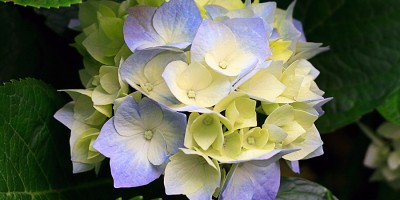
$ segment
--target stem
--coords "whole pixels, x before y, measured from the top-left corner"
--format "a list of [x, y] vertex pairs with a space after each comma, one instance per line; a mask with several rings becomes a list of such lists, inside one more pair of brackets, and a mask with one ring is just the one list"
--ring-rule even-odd
[[385, 146], [385, 143], [378, 137], [376, 135], [369, 127], [359, 121], [356, 122], [356, 123], [365, 135], [372, 140], [373, 143], [381, 147], [381, 146]]

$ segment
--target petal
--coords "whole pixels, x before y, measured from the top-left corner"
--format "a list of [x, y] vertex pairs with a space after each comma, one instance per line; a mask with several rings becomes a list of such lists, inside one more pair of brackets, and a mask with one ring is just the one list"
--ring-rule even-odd
[[118, 91], [121, 87], [118, 81], [118, 68], [116, 67], [112, 67], [104, 66], [102, 67], [101, 67], [99, 72], [100, 74], [100, 84], [106, 92], [111, 94], [114, 93], [118, 92]]
[[96, 149], [104, 155], [110, 158], [110, 163], [111, 171], [114, 181], [114, 187], [135, 187], [145, 185], [158, 178], [162, 172], [157, 168], [151, 164], [147, 158], [148, 143], [142, 135], [135, 135], [131, 137], [126, 137], [119, 135], [113, 124], [114, 118], [111, 118], [103, 127], [98, 137], [93, 146]]
[[242, 137], [238, 131], [236, 131], [224, 137], [224, 143], [222, 151], [222, 154], [232, 158], [234, 158], [240, 154], [242, 147]]
[[293, 149], [301, 149], [298, 151], [294, 152], [287, 155], [283, 156], [284, 159], [292, 161], [299, 160], [303, 159], [307, 157], [308, 158], [315, 157], [323, 154], [323, 151], [320, 151], [312, 156], [307, 156], [310, 154], [319, 149], [323, 144], [318, 131], [315, 126], [313, 126], [308, 130], [307, 131], [304, 136], [301, 136], [305, 138], [300, 142], [295, 141], [289, 144], [284, 146], [284, 148]]
[[181, 75], [188, 67], [187, 63], [186, 63], [182, 61], [174, 61], [167, 65], [162, 75], [168, 87], [174, 96], [180, 101], [185, 104], [190, 105], [195, 105], [195, 101], [192, 99], [188, 98], [187, 93], [188, 91], [185, 86], [185, 88], [181, 88], [180, 85], [185, 85], [183, 84], [178, 85], [178, 83], [181, 79]]
[[251, 161], [235, 165], [232, 167], [227, 176], [227, 179], [223, 187], [220, 198], [222, 200], [243, 200], [241, 199], [256, 200], [260, 199], [267, 200], [275, 200], [278, 192], [280, 184], [280, 171], [279, 162], [274, 162], [270, 164], [266, 161], [263, 160], [259, 161]]
[[[158, 50], [149, 50], [147, 51], [139, 51], [132, 55], [122, 64], [120, 72], [122, 80], [126, 81], [132, 87], [153, 99], [163, 104], [168, 105], [173, 104], [178, 102], [168, 88], [163, 78], [162, 77], [162, 73], [169, 62], [176, 60], [185, 60], [186, 58], [184, 54], [180, 53], [162, 53]], [[145, 84], [151, 84], [151, 88], [147, 88]]]
[[267, 24], [273, 24], [274, 20], [274, 16], [276, 8], [276, 2], [265, 2], [267, 3], [263, 3], [253, 4], [252, 6], [254, 11], [256, 15], [257, 16], [261, 17]]
[[148, 82], [154, 83], [152, 84], [163, 82], [162, 74], [166, 66], [173, 61], [180, 60], [185, 62], [186, 60], [186, 56], [184, 53], [168, 52], [163, 52], [158, 54], [150, 60], [147, 63], [144, 68], [144, 76], [147, 78]]
[[267, 118], [265, 122], [267, 124], [273, 124], [277, 126], [280, 126], [292, 123], [294, 122], [294, 111], [293, 107], [287, 104], [286, 104], [274, 110]]
[[291, 170], [295, 173], [300, 174], [300, 172], [299, 161], [286, 161], [286, 163]]
[[193, 41], [191, 49], [191, 56], [192, 62], [203, 62], [207, 53], [211, 53], [213, 52], [218, 55], [217, 60], [221, 60], [232, 52], [237, 49], [236, 38], [232, 32], [227, 26], [222, 23], [214, 22], [210, 20], [205, 19], [200, 26], [196, 35]]
[[215, 112], [221, 112], [227, 108], [235, 99], [243, 97], [247, 97], [247, 95], [246, 94], [234, 91], [227, 96], [219, 102], [215, 106], [213, 110]]
[[209, 5], [204, 6], [205, 9], [207, 13], [209, 18], [215, 21], [218, 17], [224, 16], [230, 11], [225, 8], [221, 6], [213, 4]]
[[290, 58], [288, 62], [290, 63], [300, 59], [309, 59], [320, 53], [327, 51], [331, 48], [327, 47], [321, 47], [322, 43], [301, 42], [298, 42], [296, 46], [296, 48], [295, 55], [294, 55]]
[[144, 129], [146, 128], [143, 121], [142, 120], [140, 114], [141, 116], [139, 105], [131, 96], [126, 97], [124, 100], [118, 108], [113, 119], [114, 119], [114, 125], [119, 134], [123, 136], [131, 136], [139, 134], [143, 134], [146, 130]]
[[114, 181], [114, 187], [118, 188], [123, 187], [134, 187], [146, 185], [158, 178], [159, 178], [162, 173], [162, 171], [148, 161], [147, 156], [144, 152], [139, 151], [135, 152], [130, 151], [128, 152], [121, 152], [118, 156], [111, 158], [110, 163], [111, 171]]
[[[191, 129], [187, 128], [185, 134], [184, 142], [184, 146], [189, 149], [193, 149], [195, 142], [193, 138], [193, 133], [189, 130]], [[199, 113], [195, 112], [191, 112], [188, 119], [187, 127], [189, 127], [193, 124], [194, 120], [198, 118], [199, 117]]]
[[218, 136], [223, 134], [222, 128], [222, 124], [220, 123], [219, 119], [216, 115], [210, 114], [203, 114], [196, 118], [193, 123], [189, 128], [192, 133], [193, 133], [193, 137], [196, 142], [202, 149], [207, 150], [214, 142]]
[[[207, 53], [205, 56], [205, 60], [208, 66], [219, 73], [224, 75], [227, 76], [234, 76], [243, 75], [247, 73], [256, 66], [257, 62], [258, 62], [257, 57], [256, 57], [252, 54], [239, 50], [235, 50], [237, 51], [232, 52], [228, 55], [216, 55], [216, 53], [211, 54]], [[223, 63], [224, 67], [222, 67], [221, 63]], [[221, 54], [221, 51], [219, 51], [218, 54]]]
[[55, 113], [54, 118], [61, 122], [63, 124], [70, 129], [71, 129], [73, 122], [74, 122], [73, 113], [74, 102], [70, 102], [66, 104], [60, 109]]
[[155, 50], [151, 50], [153, 51], [140, 51], [135, 53], [128, 57], [126, 61], [122, 63], [120, 70], [120, 76], [122, 80], [127, 82], [132, 87], [136, 88], [139, 86], [138, 85], [146, 83], [147, 81], [144, 74], [144, 69], [147, 63], [161, 51]]
[[89, 171], [96, 167], [95, 166], [94, 164], [89, 164], [85, 163], [75, 162], [74, 161], [72, 162], [73, 170], [74, 175], [75, 173], [79, 173]]
[[150, 130], [155, 128], [159, 126], [162, 122], [163, 118], [163, 112], [159, 104], [155, 101], [148, 98], [143, 98], [139, 103], [139, 109], [141, 121], [142, 121], [146, 130]]
[[242, 51], [255, 55], [258, 59], [259, 62], [263, 62], [271, 55], [271, 51], [269, 48], [269, 43], [267, 39], [267, 35], [266, 31], [264, 27], [263, 20], [259, 18], [235, 18], [233, 19], [229, 19], [224, 22], [230, 29], [236, 37], [238, 44], [238, 48]]
[[204, 107], [209, 107], [213, 106], [223, 99], [225, 97], [231, 92], [231, 84], [228, 78], [224, 76], [220, 75], [218, 75], [213, 77], [213, 80], [211, 84], [206, 88], [197, 92], [196, 99], [196, 103]]
[[242, 84], [238, 87], [238, 91], [239, 91], [243, 92], [256, 99], [265, 101], [274, 102], [275, 102], [276, 98], [283, 93], [286, 87], [285, 85], [281, 83], [278, 79], [269, 72], [268, 67], [267, 69], [263, 69], [261, 70], [248, 80]]
[[153, 18], [153, 24], [154, 28], [157, 32], [163, 39], [165, 43], [170, 45], [174, 43], [188, 42], [188, 46], [191, 43], [202, 20], [200, 13], [194, 1], [192, 0], [172, 0], [161, 5], [156, 11]]
[[152, 19], [156, 9], [155, 7], [140, 6], [136, 6], [128, 10], [130, 14], [125, 21], [123, 29], [125, 41], [131, 51], [134, 52], [137, 50], [145, 49], [151, 47], [157, 46], [165, 44], [162, 38], [157, 34], [152, 25]]
[[232, 82], [233, 84], [233, 89], [235, 89], [251, 78], [261, 70], [266, 68], [270, 66], [272, 62], [273, 61], [267, 61], [259, 63], [254, 67], [249, 69], [249, 71], [245, 71], [240, 74], [240, 76], [236, 77], [236, 79]]
[[382, 148], [374, 143], [371, 143], [368, 147], [366, 154], [364, 158], [363, 164], [367, 167], [372, 168], [377, 168], [382, 162], [383, 158], [382, 153], [383, 148]]
[[302, 23], [299, 21], [295, 19], [293, 19], [293, 24], [296, 29], [301, 33], [301, 37], [300, 37], [299, 41], [305, 42], [306, 40], [303, 29]]
[[172, 155], [178, 152], [179, 148], [183, 147], [184, 140], [186, 128], [186, 116], [185, 114], [170, 110], [169, 108], [165, 107], [162, 106], [163, 112], [164, 113], [163, 118], [162, 124], [159, 124], [161, 125], [157, 127], [157, 132], [158, 130], [165, 140], [166, 144], [167, 155]]
[[166, 142], [163, 136], [159, 131], [155, 131], [152, 138], [151, 138], [148, 150], [147, 155], [148, 160], [154, 165], [160, 165], [164, 163], [168, 158], [167, 153], [167, 147]]
[[[92, 96], [93, 104], [96, 105], [105, 105], [112, 104], [116, 98], [118, 94], [118, 93], [111, 94], [104, 90], [104, 88], [100, 86], [97, 86], [93, 91]], [[106, 115], [109, 117], [112, 115]]]
[[222, 163], [229, 163], [231, 164], [244, 162], [252, 160], [267, 160], [273, 158], [280, 158], [285, 155], [294, 152], [298, 150], [299, 149], [284, 149], [280, 150], [276, 149], [274, 151], [273, 147], [269, 149], [260, 149], [242, 150], [242, 152], [237, 156], [233, 158], [222, 156], [218, 153], [207, 152], [209, 156], [217, 160]]
[[207, 69], [206, 67], [199, 63], [192, 62], [182, 73], [178, 82], [178, 85], [182, 88], [189, 90], [190, 89], [197, 91], [208, 87], [212, 81], [212, 77], [210, 73]]
[[212, 195], [217, 187], [219, 186], [221, 176], [219, 168], [218, 163], [214, 162], [209, 159], [197, 154], [186, 154], [182, 152], [178, 152], [178, 153], [171, 157], [171, 161], [166, 167], [164, 180], [165, 190], [166, 194], [170, 195], [175, 194], [183, 194], [187, 195], [191, 199], [211, 199]]

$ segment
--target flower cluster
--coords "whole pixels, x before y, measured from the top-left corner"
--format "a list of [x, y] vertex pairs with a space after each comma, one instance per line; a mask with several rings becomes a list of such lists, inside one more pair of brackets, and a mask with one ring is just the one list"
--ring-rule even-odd
[[273, 1], [267, 3], [218, 0], [206, 1], [197, 0], [139, 1], [125, 1], [120, 4], [107, 1], [90, 1], [82, 4], [80, 11], [80, 25], [83, 31], [76, 39], [75, 45], [84, 57], [85, 69], [79, 74], [86, 89], [76, 90], [66, 90], [74, 100], [57, 112], [55, 117], [71, 129], [71, 155], [75, 172], [82, 172], [98, 167], [105, 156], [110, 158], [110, 165], [115, 187], [133, 187], [146, 185], [164, 174], [166, 194], [184, 194], [190, 199], [211, 199], [213, 195], [223, 199], [273, 199], [278, 191], [280, 179], [279, 159], [283, 158], [295, 172], [299, 172], [298, 161], [321, 155], [323, 144], [314, 123], [323, 112], [320, 107], [330, 99], [323, 98], [323, 93], [314, 82], [320, 72], [307, 59], [327, 49], [320, 44], [306, 41], [300, 22], [292, 18], [294, 3], [286, 10], [278, 9]]
[[372, 181], [385, 181], [389, 183], [392, 187], [398, 189], [400, 181], [400, 126], [389, 122], [386, 122], [377, 128], [377, 137], [373, 137], [373, 141], [369, 146], [366, 154], [364, 160], [364, 165], [370, 168], [375, 169], [375, 171], [371, 178]]

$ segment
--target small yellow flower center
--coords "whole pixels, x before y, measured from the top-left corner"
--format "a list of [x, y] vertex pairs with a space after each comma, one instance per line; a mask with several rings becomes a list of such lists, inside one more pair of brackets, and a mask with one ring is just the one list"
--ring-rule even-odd
[[151, 140], [153, 136], [153, 132], [150, 130], [148, 130], [144, 132], [144, 138], [147, 140]]
[[191, 90], [190, 89], [187, 93], [188, 98], [193, 99], [197, 96], [196, 95], [195, 91]]
[[203, 120], [203, 124], [207, 126], [212, 124], [213, 122], [213, 118], [209, 116], [204, 119]]
[[226, 69], [228, 65], [228, 63], [227, 62], [223, 60], [224, 61], [220, 61], [219, 63], [219, 67], [222, 69]]
[[250, 145], [254, 145], [255, 143], [255, 138], [253, 137], [248, 137], [247, 139], [247, 143]]
[[149, 83], [145, 83], [144, 86], [147, 91], [150, 92], [152, 91], [154, 87], [153, 84]]

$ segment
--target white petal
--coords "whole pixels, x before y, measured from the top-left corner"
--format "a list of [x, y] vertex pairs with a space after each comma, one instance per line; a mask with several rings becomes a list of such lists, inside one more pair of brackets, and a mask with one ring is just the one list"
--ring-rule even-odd
[[154, 165], [160, 165], [164, 163], [168, 157], [167, 154], [167, 147], [166, 142], [163, 136], [159, 131], [154, 131], [153, 134], [152, 138], [151, 138], [148, 150], [147, 155], [148, 160]]
[[259, 72], [254, 75], [254, 76], [238, 87], [238, 91], [244, 92], [250, 96], [255, 98], [259, 100], [262, 100], [271, 102], [275, 102], [276, 98], [283, 93], [286, 87], [286, 86], [281, 83], [278, 79], [269, 72], [267, 67], [267, 69], [260, 70]]
[[188, 155], [182, 152], [178, 152], [178, 153], [171, 157], [171, 161], [166, 167], [164, 180], [165, 190], [166, 194], [170, 195], [173, 194], [183, 194], [187, 195], [191, 199], [211, 199], [212, 195], [217, 187], [219, 186], [221, 176], [219, 168], [218, 163], [214, 162], [211, 162], [213, 166], [209, 165], [210, 163], [203, 157], [199, 155], [193, 154]]
[[[189, 99], [187, 95], [187, 89], [179, 87], [181, 86], [179, 85], [185, 85], [183, 84], [178, 85], [178, 81], [181, 79], [181, 75], [188, 67], [187, 63], [186, 63], [182, 61], [174, 61], [167, 65], [167, 66], [162, 75], [168, 87], [173, 94], [177, 99], [185, 104], [190, 105], [195, 105], [195, 101], [193, 99]], [[194, 84], [192, 83], [188, 82], [190, 83], [188, 84]]]
[[237, 49], [237, 46], [235, 37], [231, 30], [224, 24], [205, 19], [202, 23], [193, 41], [191, 49], [191, 58], [192, 62], [203, 62], [207, 53], [214, 53], [219, 56], [216, 60], [220, 60], [228, 55], [232, 52]]
[[[323, 144], [318, 131], [315, 126], [312, 126], [307, 132], [304, 137], [304, 140], [301, 142], [297, 142], [295, 141], [289, 144], [284, 146], [284, 148], [295, 148], [300, 149], [300, 150], [287, 155], [283, 156], [284, 159], [292, 161], [299, 160], [306, 158], [311, 158], [310, 154], [319, 149]], [[323, 152], [321, 151], [317, 151], [319, 152], [315, 154], [311, 157], [315, 157], [323, 154]]]
[[74, 121], [73, 114], [73, 112], [74, 102], [69, 102], [60, 109], [55, 113], [54, 118], [61, 122], [63, 124], [70, 129], [72, 128], [72, 125]]
[[214, 76], [213, 79], [212, 83], [206, 88], [202, 90], [199, 90], [197, 95], [196, 96], [196, 103], [204, 107], [210, 107], [215, 105], [230, 93], [232, 87], [228, 78], [223, 76]]

